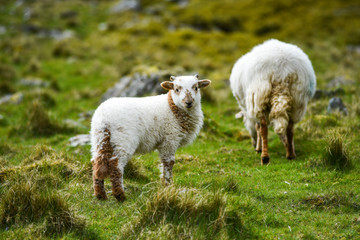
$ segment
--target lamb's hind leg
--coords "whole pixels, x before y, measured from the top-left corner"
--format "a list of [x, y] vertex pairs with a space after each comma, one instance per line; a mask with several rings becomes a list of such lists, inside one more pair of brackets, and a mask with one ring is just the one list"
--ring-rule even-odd
[[295, 159], [296, 155], [295, 156], [294, 139], [293, 137], [294, 133], [294, 125], [292, 121], [293, 120], [290, 120], [287, 127], [286, 131], [282, 136], [281, 134], [280, 138], [286, 150], [286, 158], [290, 160], [293, 159]]
[[256, 143], [256, 147], [255, 151], [258, 153], [261, 153], [262, 151], [261, 140], [262, 142], [260, 127], [260, 125], [257, 121], [256, 125], [257, 139]]
[[288, 126], [286, 132], [287, 142], [286, 151], [286, 155], [287, 159], [295, 159], [296, 157], [294, 143], [294, 124], [292, 120], [289, 120]]
[[260, 130], [262, 141], [262, 148], [261, 161], [262, 165], [268, 164], [270, 161], [270, 159], [268, 151], [268, 125], [266, 120], [264, 116], [263, 116], [260, 121]]
[[99, 199], [103, 199], [103, 200], [107, 199], [107, 198], [104, 186], [104, 180], [108, 175], [109, 174], [108, 169], [108, 164], [113, 152], [110, 142], [110, 132], [107, 128], [103, 130], [99, 131], [99, 136], [100, 134], [101, 138], [100, 142], [96, 148], [96, 153], [93, 160], [92, 159], [93, 171], [93, 179], [94, 195]]
[[114, 154], [110, 161], [109, 168], [110, 179], [112, 186], [112, 193], [118, 201], [123, 201], [126, 199], [125, 194], [124, 188], [123, 181], [124, 168], [128, 161], [131, 157], [133, 155], [129, 154], [125, 153], [125, 152], [118, 149], [114, 149]]

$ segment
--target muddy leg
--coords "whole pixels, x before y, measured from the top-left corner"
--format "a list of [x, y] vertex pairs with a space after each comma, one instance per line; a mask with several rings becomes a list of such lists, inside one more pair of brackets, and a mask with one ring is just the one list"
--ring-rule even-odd
[[162, 184], [166, 186], [172, 183], [172, 172], [173, 166], [175, 162], [175, 158], [173, 155], [172, 157], [164, 158], [160, 159], [162, 160], [162, 168], [163, 166], [161, 178]]
[[260, 124], [258, 123], [256, 123], [257, 139], [256, 143], [256, 147], [255, 151], [258, 153], [261, 153], [262, 151], [261, 141], [262, 141], [261, 137]]
[[288, 126], [286, 132], [287, 139], [286, 154], [287, 159], [295, 159], [296, 155], [295, 153], [294, 140], [294, 125], [292, 121], [293, 120], [289, 120]]
[[262, 165], [268, 164], [270, 162], [270, 158], [268, 152], [268, 126], [265, 117], [262, 117], [260, 123], [260, 130], [262, 141], [262, 148], [261, 161]]
[[109, 169], [110, 179], [112, 186], [112, 193], [118, 201], [123, 201], [126, 199], [123, 184], [123, 170], [124, 168], [119, 166], [118, 162], [119, 162], [117, 157], [113, 157], [109, 162]]
[[106, 200], [107, 198], [104, 185], [104, 177], [102, 176], [98, 176], [100, 175], [98, 170], [99, 168], [96, 163], [92, 162], [93, 164], [93, 182], [94, 194], [98, 199], [102, 200]]

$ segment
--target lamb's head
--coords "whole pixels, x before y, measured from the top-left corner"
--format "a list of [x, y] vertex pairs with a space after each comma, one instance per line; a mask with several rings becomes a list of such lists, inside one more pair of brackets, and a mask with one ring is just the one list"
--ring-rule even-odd
[[203, 88], [209, 85], [211, 81], [206, 79], [204, 80], [198, 80], [199, 76], [197, 74], [193, 76], [180, 76], [176, 77], [172, 76], [170, 78], [171, 81], [165, 81], [161, 83], [162, 87], [167, 90], [172, 90], [171, 95], [175, 104], [179, 107], [185, 110], [189, 110], [201, 103], [200, 102], [201, 98], [200, 93], [200, 88]]

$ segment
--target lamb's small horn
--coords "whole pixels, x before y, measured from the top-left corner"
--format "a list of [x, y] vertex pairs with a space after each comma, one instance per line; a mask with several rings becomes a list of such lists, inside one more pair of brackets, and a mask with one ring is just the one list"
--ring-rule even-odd
[[199, 75], [197, 74], [193, 75], [195, 76], [195, 78], [199, 79]]
[[170, 76], [170, 80], [173, 81], [174, 81], [176, 77], [174, 76]]

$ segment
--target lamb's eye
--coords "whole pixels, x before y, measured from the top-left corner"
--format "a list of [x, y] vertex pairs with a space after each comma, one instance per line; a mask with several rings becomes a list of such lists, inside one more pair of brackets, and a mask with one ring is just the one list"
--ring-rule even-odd
[[175, 91], [178, 93], [179, 91], [178, 87]]
[[198, 89], [198, 87], [195, 87], [195, 91], [199, 90]]

